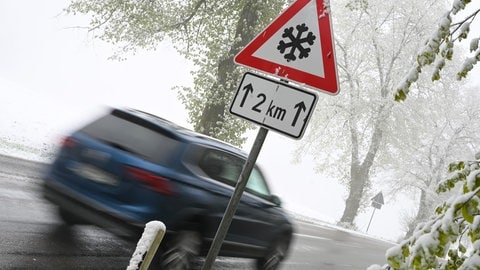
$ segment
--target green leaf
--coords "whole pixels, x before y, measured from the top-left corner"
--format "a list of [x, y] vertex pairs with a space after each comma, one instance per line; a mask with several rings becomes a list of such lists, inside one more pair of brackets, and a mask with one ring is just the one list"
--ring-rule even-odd
[[400, 262], [399, 262], [393, 258], [387, 258], [387, 260], [390, 266], [394, 268], [395, 269], [399, 269], [400, 267]]
[[457, 163], [450, 163], [448, 167], [448, 172], [450, 173], [456, 170], [457, 166]]
[[461, 208], [463, 218], [468, 222], [471, 223], [473, 223], [474, 218], [470, 213], [469, 208], [467, 204], [465, 204], [464, 206], [463, 204], [462, 210]]
[[395, 100], [396, 102], [405, 101], [406, 97], [406, 94], [402, 88], [401, 90], [397, 91], [396, 95], [395, 96]]
[[404, 257], [408, 257], [410, 255], [410, 251], [408, 246], [402, 246], [402, 254]]

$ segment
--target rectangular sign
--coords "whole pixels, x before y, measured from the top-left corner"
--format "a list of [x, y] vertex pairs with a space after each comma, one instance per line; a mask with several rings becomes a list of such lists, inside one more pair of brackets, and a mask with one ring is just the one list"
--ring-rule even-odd
[[297, 139], [301, 138], [316, 104], [317, 98], [316, 94], [294, 87], [285, 83], [247, 72], [244, 75], [230, 108], [230, 113], [276, 131]]

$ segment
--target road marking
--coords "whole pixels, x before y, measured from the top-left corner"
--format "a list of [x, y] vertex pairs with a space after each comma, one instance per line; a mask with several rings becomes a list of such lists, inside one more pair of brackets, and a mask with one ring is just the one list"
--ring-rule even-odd
[[314, 239], [325, 240], [331, 240], [331, 239], [323, 237], [310, 235], [305, 234], [301, 234], [295, 233], [294, 235], [301, 237]]
[[301, 223], [301, 224], [313, 227], [318, 227], [323, 229], [332, 231], [336, 231], [338, 230], [337, 228], [333, 228], [332, 225], [322, 224], [315, 223], [303, 221], [299, 220], [301, 221], [296, 221], [297, 223]]

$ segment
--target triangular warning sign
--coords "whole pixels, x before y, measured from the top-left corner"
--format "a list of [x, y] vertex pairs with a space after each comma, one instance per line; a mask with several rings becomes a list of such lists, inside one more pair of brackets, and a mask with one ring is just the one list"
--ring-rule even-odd
[[338, 93], [338, 83], [332, 33], [330, 19], [329, 0], [297, 0], [289, 7], [241, 51], [234, 59], [236, 63], [286, 79], [334, 94]]
[[379, 192], [379, 193], [375, 195], [372, 199], [372, 201], [382, 205], [384, 204], [384, 200], [382, 192]]

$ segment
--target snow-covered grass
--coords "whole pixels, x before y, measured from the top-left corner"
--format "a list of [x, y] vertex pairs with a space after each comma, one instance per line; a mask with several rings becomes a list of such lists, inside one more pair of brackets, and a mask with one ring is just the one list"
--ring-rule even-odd
[[0, 137], [0, 154], [6, 155], [34, 161], [43, 162], [49, 162], [53, 159], [55, 146], [53, 144], [33, 145], [25, 144], [18, 142], [11, 138], [7, 137]]

